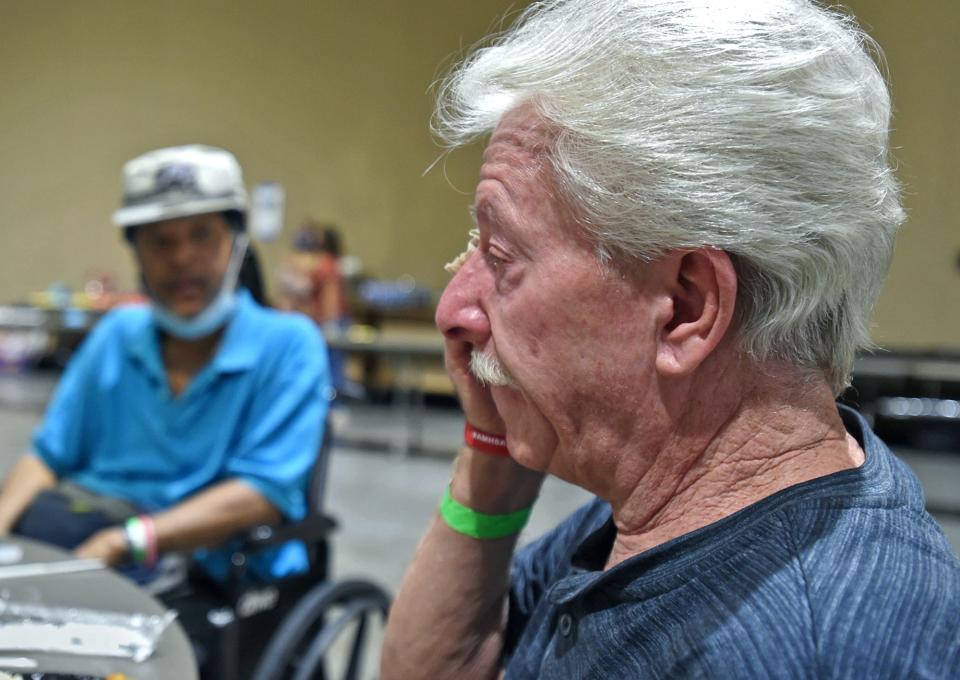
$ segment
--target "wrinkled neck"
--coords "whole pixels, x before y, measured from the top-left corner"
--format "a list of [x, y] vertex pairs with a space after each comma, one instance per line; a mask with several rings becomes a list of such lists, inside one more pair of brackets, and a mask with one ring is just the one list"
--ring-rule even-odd
[[625, 478], [629, 481], [610, 496], [617, 536], [608, 566], [721, 519], [786, 488], [816, 478], [861, 465], [865, 457], [857, 442], [847, 434], [826, 381], [790, 381], [781, 376], [767, 375], [717, 396], [712, 408], [687, 409], [657, 451], [646, 453], [649, 463], [639, 475]]

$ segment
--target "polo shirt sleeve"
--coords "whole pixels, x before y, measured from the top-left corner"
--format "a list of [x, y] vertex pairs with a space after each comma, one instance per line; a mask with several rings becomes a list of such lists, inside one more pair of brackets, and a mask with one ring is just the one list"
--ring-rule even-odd
[[82, 468], [88, 456], [89, 432], [95, 425], [90, 410], [96, 398], [96, 379], [101, 372], [98, 368], [104, 346], [110, 342], [116, 330], [115, 320], [109, 316], [103, 318], [70, 359], [47, 407], [42, 423], [35, 431], [32, 442], [34, 454], [42, 460], [58, 477], [63, 477]]
[[288, 519], [296, 520], [304, 517], [307, 509], [306, 498], [307, 481], [317, 457], [327, 413], [330, 381], [326, 348], [318, 330], [306, 319], [291, 319], [281, 339], [271, 343], [271, 355], [261, 363], [257, 393], [253, 399], [247, 420], [249, 424], [238, 448], [228, 459], [225, 466], [225, 476], [246, 482], [258, 491]]

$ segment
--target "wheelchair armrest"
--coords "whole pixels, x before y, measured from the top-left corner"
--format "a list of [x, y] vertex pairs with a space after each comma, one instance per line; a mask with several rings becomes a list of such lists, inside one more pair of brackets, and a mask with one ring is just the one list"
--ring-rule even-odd
[[261, 525], [253, 528], [246, 534], [242, 550], [257, 551], [293, 540], [298, 540], [308, 543], [315, 543], [325, 538], [338, 527], [337, 521], [332, 517], [325, 515], [312, 515], [302, 520], [290, 524], [272, 525]]

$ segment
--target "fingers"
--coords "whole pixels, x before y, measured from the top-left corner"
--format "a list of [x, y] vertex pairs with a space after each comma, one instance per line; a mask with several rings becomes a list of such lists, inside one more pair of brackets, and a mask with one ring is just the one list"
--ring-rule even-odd
[[470, 357], [472, 344], [447, 338], [445, 342], [445, 362], [448, 374], [453, 382], [467, 420], [475, 428], [495, 434], [504, 434], [505, 426], [493, 400], [489, 387], [480, 384], [470, 371]]
[[80, 558], [90, 558], [99, 559], [109, 566], [114, 566], [122, 562], [126, 549], [122, 531], [118, 529], [105, 529], [96, 533], [74, 549], [74, 555]]

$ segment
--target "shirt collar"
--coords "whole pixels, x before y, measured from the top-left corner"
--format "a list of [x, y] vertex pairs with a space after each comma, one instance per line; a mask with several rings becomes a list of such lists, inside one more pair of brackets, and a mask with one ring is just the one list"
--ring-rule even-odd
[[227, 327], [219, 348], [213, 360], [214, 369], [221, 373], [240, 372], [253, 368], [257, 364], [259, 353], [259, 343], [250, 340], [259, 336], [256, 319], [258, 308], [247, 290], [241, 287], [237, 292], [237, 305], [233, 316]]

